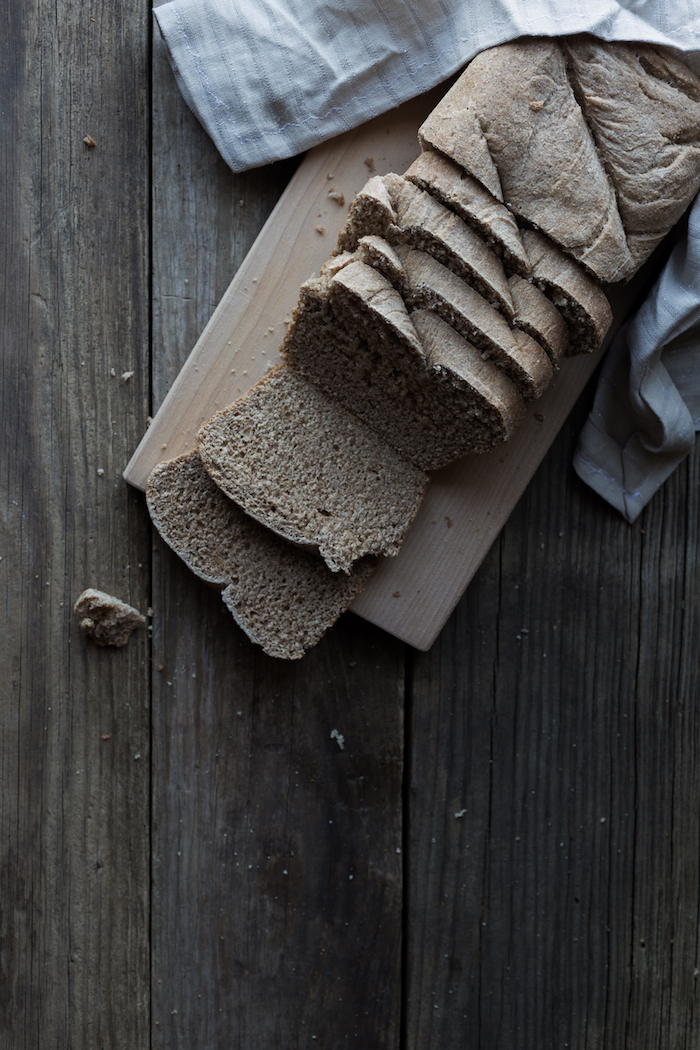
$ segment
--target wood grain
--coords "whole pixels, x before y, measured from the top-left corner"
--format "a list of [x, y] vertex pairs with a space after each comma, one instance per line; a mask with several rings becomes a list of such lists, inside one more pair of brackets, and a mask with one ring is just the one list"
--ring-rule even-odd
[[[232, 177], [179, 97], [157, 38], [153, 49], [153, 178], [149, 177], [149, 15], [132, 4], [28, 7], [13, 0], [0, 46], [0, 78], [7, 132], [0, 140], [2, 296], [0, 569], [3, 603], [0, 710], [0, 1046], [9, 1050], [96, 1050], [374, 1046], [394, 1050], [463, 1046], [595, 1050], [694, 1050], [700, 1044], [698, 990], [700, 915], [697, 637], [700, 626], [697, 452], [679, 468], [633, 527], [626, 524], [573, 476], [570, 456], [593, 391], [579, 401], [430, 652], [414, 652], [361, 618], [345, 614], [310, 657], [290, 665], [272, 661], [244, 640], [214, 591], [202, 586], [151, 533], [142, 498], [119, 475], [145, 428], [151, 367], [157, 409], [293, 171], [293, 163]], [[153, 642], [144, 629], [121, 651], [98, 650], [85, 642], [68, 610], [80, 589], [95, 583], [153, 612]]]
[[[153, 1047], [246, 1048], [366, 1045], [394, 1050], [398, 1045], [401, 1008], [402, 871], [403, 645], [347, 614], [307, 659], [291, 664], [270, 659], [246, 640], [214, 590], [206, 587], [154, 535], [153, 730]], [[178, 94], [159, 40], [154, 41], [154, 139], [158, 165], [154, 189], [154, 347], [154, 403], [160, 406], [211, 311], [290, 176], [293, 164], [275, 165], [240, 177], [229, 174]], [[345, 737], [341, 751], [332, 730]]]
[[[142, 628], [124, 650], [97, 649], [80, 632], [71, 605], [86, 586], [102, 587], [146, 611], [149, 600], [147, 520], [142, 503], [120, 478], [124, 461], [144, 425], [148, 406], [148, 34], [140, 6], [59, 3], [11, 4], [0, 44], [0, 94], [3, 100], [3, 134], [0, 140], [2, 263], [1, 521], [0, 570], [3, 604], [0, 661], [3, 671], [0, 716], [0, 902], [0, 1044], [10, 1050], [28, 1047], [137, 1047], [148, 1042], [149, 750], [148, 632]], [[82, 141], [89, 133], [98, 144], [93, 148]]]
[[407, 1047], [415, 1048], [473, 1045], [489, 1048], [574, 1047], [586, 1049], [694, 1047], [700, 1035], [697, 1012], [698, 865], [679, 844], [697, 834], [687, 826], [700, 805], [700, 781], [691, 754], [697, 742], [697, 662], [685, 662], [700, 610], [697, 573], [689, 569], [699, 555], [696, 511], [698, 458], [695, 454], [631, 528], [586, 489], [570, 471], [573, 446], [587, 406], [584, 402], [558, 439], [430, 654], [413, 654], [408, 676], [412, 684], [407, 732], [410, 800], [404, 816], [411, 830], [407, 891]]

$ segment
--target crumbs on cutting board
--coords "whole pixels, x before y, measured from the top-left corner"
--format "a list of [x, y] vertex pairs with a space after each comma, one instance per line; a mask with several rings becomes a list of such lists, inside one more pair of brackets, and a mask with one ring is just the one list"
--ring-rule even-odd
[[320, 224], [315, 226], [315, 231], [321, 235], [325, 235], [325, 227]]
[[332, 187], [328, 191], [328, 196], [333, 200], [340, 206], [345, 206], [345, 198], [344, 193]]

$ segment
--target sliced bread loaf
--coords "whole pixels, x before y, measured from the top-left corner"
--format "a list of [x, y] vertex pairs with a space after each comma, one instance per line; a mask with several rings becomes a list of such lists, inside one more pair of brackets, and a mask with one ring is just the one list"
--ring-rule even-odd
[[476, 179], [444, 154], [428, 149], [421, 154], [405, 173], [405, 178], [427, 192], [455, 212], [469, 225], [473, 227], [496, 252], [502, 260], [506, 270], [528, 278], [530, 271], [530, 264], [521, 239], [517, 223], [511, 212]]
[[568, 256], [556, 245], [541, 233], [527, 229], [523, 234], [523, 240], [532, 265], [533, 280], [546, 294], [564, 317], [569, 331], [569, 340], [566, 351], [567, 356], [593, 352], [599, 349], [612, 321], [612, 312], [607, 298], [601, 288]]
[[408, 285], [407, 300], [412, 307], [431, 309], [482, 352], [483, 356], [492, 359], [516, 386], [526, 401], [541, 396], [551, 380], [553, 373], [551, 362], [541, 346], [522, 330], [511, 328], [503, 316], [474, 289], [432, 257], [415, 249], [399, 248], [398, 252], [403, 263]]
[[481, 181], [491, 193], [503, 200], [513, 212], [548, 235], [603, 282], [616, 282], [629, 276], [634, 270], [613, 189], [599, 158], [594, 142], [568, 79], [561, 45], [554, 39], [522, 38], [481, 52], [473, 61], [420, 128], [419, 138], [423, 146], [441, 150]]
[[472, 346], [464, 345], [461, 357], [454, 354], [443, 360], [438, 346], [427, 354], [399, 293], [379, 271], [354, 260], [330, 277], [317, 278], [303, 284], [300, 298], [281, 348], [283, 359], [325, 391], [338, 398], [411, 462], [425, 470], [435, 469], [470, 451], [483, 451], [508, 438], [522, 414], [523, 401], [515, 386], [496, 366]]
[[349, 574], [332, 572], [319, 557], [291, 545], [261, 525], [223, 494], [204, 468], [196, 451], [155, 467], [149, 478], [146, 496], [151, 517], [162, 538], [200, 578], [224, 588], [222, 598], [243, 631], [269, 655], [289, 659], [300, 658], [308, 648], [312, 647], [358, 594], [376, 566], [376, 559], [366, 558], [357, 563]]
[[218, 413], [199, 430], [199, 451], [203, 464], [218, 486], [249, 514], [290, 541], [316, 548], [332, 570], [349, 572], [354, 562], [368, 554], [395, 555], [419, 505], [428, 480], [427, 475], [410, 463], [342, 405], [287, 366], [277, 366], [242, 398]]
[[428, 194], [401, 176], [392, 173], [369, 182], [353, 202], [344, 227], [339, 235], [337, 251], [355, 251], [362, 237], [373, 234], [381, 236], [391, 245], [406, 244], [429, 253], [475, 287], [509, 319], [513, 318], [514, 310], [507, 281], [501, 260], [479, 235], [457, 215]]
[[[433, 310], [483, 353], [484, 357], [492, 359], [514, 383], [526, 401], [541, 396], [552, 378], [553, 370], [549, 357], [535, 340], [521, 328], [511, 328], [501, 314], [473, 288], [431, 256], [405, 245], [391, 246], [380, 237], [366, 237], [361, 239], [355, 254], [345, 253], [334, 258], [333, 273], [337, 273], [352, 262], [361, 260], [379, 271], [394, 286], [410, 309], [425, 308]], [[556, 309], [539, 290], [535, 291], [556, 314]], [[566, 333], [565, 323], [559, 315], [559, 320]]]

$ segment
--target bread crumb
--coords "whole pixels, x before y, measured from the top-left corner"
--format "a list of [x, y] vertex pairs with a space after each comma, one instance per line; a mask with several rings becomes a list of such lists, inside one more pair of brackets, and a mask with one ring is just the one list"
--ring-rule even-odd
[[393, 597], [397, 598], [401, 596], [401, 591], [399, 590], [397, 590], [393, 592]]
[[333, 729], [330, 734], [330, 738], [336, 740], [338, 744], [339, 750], [344, 750], [344, 736], [339, 733], [337, 729]]
[[335, 173], [327, 173], [327, 180], [332, 180], [334, 177], [335, 179]]
[[354, 667], [357, 666], [357, 661], [350, 661], [349, 664], [350, 667]]
[[80, 627], [97, 645], [121, 647], [125, 644], [135, 628], [141, 624], [145, 624], [145, 618], [134, 608], [115, 597], [99, 590], [88, 588], [77, 599], [74, 606], [74, 611], [80, 619]]
[[103, 473], [105, 473], [103, 468], [98, 468], [97, 471], [97, 475], [101, 477], [105, 474]]
[[316, 233], [317, 231], [320, 235], [324, 235], [325, 231], [325, 227], [322, 225], [318, 225], [315, 227]]
[[539, 423], [545, 422], [544, 421], [544, 415], [540, 412], [536, 412], [534, 415], [535, 420]]
[[161, 662], [161, 664], [159, 664], [157, 669], [160, 673], [161, 672], [164, 670], [164, 666]]
[[370, 172], [374, 172], [376, 170], [374, 161], [373, 157], [369, 156], [365, 158], [364, 163], [366, 165]]
[[83, 142], [89, 147], [95, 147], [97, 144], [93, 137], [89, 134], [84, 137]]
[[122, 374], [122, 378], [125, 382], [126, 381], [130, 380], [133, 376], [134, 375], [134, 371], [126, 371]]
[[543, 107], [545, 103], [541, 100], [537, 100], [530, 103], [530, 108], [535, 112], [539, 112]]
[[116, 371], [114, 367], [113, 366], [110, 370], [110, 373], [111, 377], [116, 377]]
[[529, 634], [529, 629], [527, 628], [522, 628], [521, 630], [521, 634]]
[[108, 741], [110, 738], [110, 734], [102, 734], [101, 736], [101, 740], [104, 741]]
[[466, 808], [463, 809], [455, 812], [454, 815], [455, 818], [458, 819], [462, 818], [467, 812]]
[[447, 524], [446, 526], [448, 529], [451, 528], [453, 523], [451, 518], [449, 516], [445, 515], [445, 519]]
[[345, 206], [345, 200], [344, 193], [335, 189], [336, 188], [331, 188], [328, 192], [328, 196], [333, 200], [338, 203], [339, 206]]

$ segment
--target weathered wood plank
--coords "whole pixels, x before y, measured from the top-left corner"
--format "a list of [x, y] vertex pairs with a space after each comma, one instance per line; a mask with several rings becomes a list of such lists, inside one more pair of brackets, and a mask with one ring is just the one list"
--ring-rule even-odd
[[697, 937], [700, 917], [697, 848], [700, 785], [696, 763], [698, 671], [692, 651], [698, 623], [697, 454], [684, 465], [632, 528], [574, 478], [570, 465], [575, 433], [583, 418], [580, 409], [547, 458], [432, 652], [415, 656], [412, 672], [410, 846], [408, 900], [408, 1047], [422, 1048], [463, 1044], [495, 1047], [666, 1048], [697, 1045]]
[[[148, 1041], [148, 754], [149, 728], [148, 635], [144, 628], [123, 651], [98, 650], [83, 638], [70, 608], [86, 585], [103, 588], [146, 610], [149, 592], [148, 548], [142, 504], [122, 481], [121, 470], [144, 425], [148, 395], [148, 94], [148, 31], [142, 5], [127, 0], [107, 6], [59, 3], [10, 4], [0, 45], [0, 95], [3, 100], [0, 213], [2, 273], [2, 392], [0, 396], [1, 578], [3, 629], [0, 633], [0, 664], [4, 671], [0, 705], [0, 901], [0, 1043], [5, 1047], [133, 1048]], [[89, 133], [98, 145], [83, 144]]]
[[[270, 659], [246, 641], [214, 591], [199, 581], [155, 538], [154, 582], [153, 977], [153, 1047], [254, 1048], [364, 1045], [395, 1050], [399, 1041], [402, 890], [401, 820], [404, 646], [347, 614], [307, 658], [291, 664]], [[159, 40], [154, 41], [154, 130], [156, 162], [154, 189], [154, 403], [157, 408], [294, 168], [288, 163], [232, 177], [179, 97]], [[344, 737], [344, 750], [330, 734], [335, 729]]]

